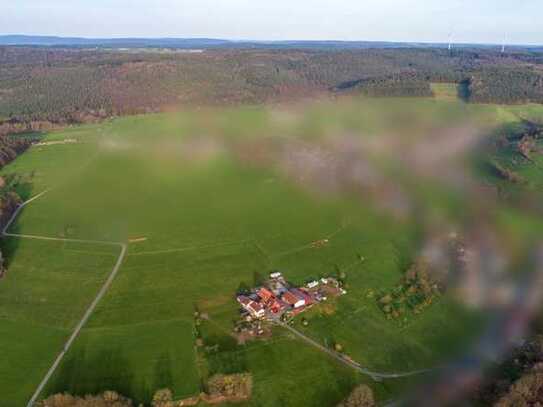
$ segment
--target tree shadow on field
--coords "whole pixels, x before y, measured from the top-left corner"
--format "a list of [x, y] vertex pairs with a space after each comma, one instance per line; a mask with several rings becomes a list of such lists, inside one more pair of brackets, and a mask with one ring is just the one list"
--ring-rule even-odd
[[97, 353], [92, 353], [86, 348], [73, 353], [61, 364], [60, 368], [48, 385], [44, 393], [46, 397], [54, 394], [66, 392], [75, 395], [83, 396], [87, 394], [97, 394], [107, 390], [112, 390], [131, 398], [134, 392], [134, 373], [126, 357], [124, 357], [121, 349], [119, 348], [104, 350]]
[[[1, 255], [0, 274], [0, 283], [3, 272], [8, 273], [11, 265], [15, 258], [20, 246], [21, 242], [21, 238], [17, 237], [0, 236], [0, 251]], [[20, 233], [20, 227], [15, 223], [9, 230], [10, 233]], [[1, 225], [2, 229], [5, 226]]]
[[[0, 189], [0, 199], [2, 206], [0, 213], [0, 230], [3, 231], [18, 207], [19, 203], [23, 202], [32, 196], [32, 183], [30, 182], [15, 180], [13, 185], [6, 185]], [[0, 236], [0, 278], [3, 272], [8, 272], [10, 266], [15, 258], [21, 243], [21, 238], [13, 236], [9, 237], [2, 234]], [[21, 234], [21, 229], [17, 220], [26, 208], [22, 208], [10, 226], [7, 232], [14, 234]], [[10, 183], [8, 174], [8, 184]]]
[[470, 101], [471, 95], [471, 79], [464, 79], [458, 84], [457, 89], [457, 97], [461, 100], [467, 103]]

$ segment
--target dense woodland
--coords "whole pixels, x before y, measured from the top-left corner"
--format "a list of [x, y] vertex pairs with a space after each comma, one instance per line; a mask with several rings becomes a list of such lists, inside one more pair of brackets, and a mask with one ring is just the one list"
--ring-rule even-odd
[[0, 47], [0, 133], [34, 130], [47, 130], [50, 126], [91, 121], [114, 115], [151, 112], [179, 106], [247, 104], [288, 100], [320, 94], [361, 93], [376, 96], [430, 96], [430, 82], [451, 82], [463, 85], [465, 100], [478, 103], [520, 103], [530, 101], [543, 102], [543, 62], [541, 54], [527, 53], [500, 54], [493, 51], [475, 50], [401, 49], [381, 49], [326, 51], [294, 50], [207, 50], [203, 53], [143, 51], [120, 52], [92, 50], [10, 47]]

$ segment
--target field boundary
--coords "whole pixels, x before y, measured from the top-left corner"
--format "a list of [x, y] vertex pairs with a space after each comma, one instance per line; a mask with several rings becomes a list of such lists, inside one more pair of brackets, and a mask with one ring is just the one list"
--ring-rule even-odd
[[166, 254], [183, 252], [188, 251], [194, 251], [207, 249], [211, 249], [220, 247], [240, 245], [252, 242], [252, 239], [245, 239], [241, 240], [229, 241], [212, 243], [195, 246], [186, 246], [182, 247], [159, 250], [145, 251], [133, 253], [129, 254], [128, 257], [139, 256], [147, 256], [161, 254]]
[[[98, 244], [119, 247], [120, 252], [113, 268], [97, 294], [82, 316], [64, 345], [28, 402], [27, 407], [33, 407], [45, 388], [47, 384], [66, 355], [113, 282], [125, 258], [131, 256], [141, 256], [174, 253], [233, 245], [253, 243], [257, 249], [270, 263], [273, 259], [296, 253], [313, 247], [312, 242], [272, 256], [268, 255], [255, 239], [246, 239], [234, 241], [218, 242], [196, 246], [189, 246], [159, 250], [145, 251], [127, 254], [128, 244], [123, 242], [83, 239], [76, 239], [27, 234], [12, 233], [8, 231], [24, 208], [36, 200], [47, 194], [51, 190], [48, 189], [27, 200], [18, 206], [1, 232], [2, 236], [45, 241], [70, 242], [85, 244]], [[432, 369], [424, 369], [402, 372], [383, 372], [373, 371], [363, 367], [357, 362], [324, 346], [298, 330], [280, 321], [273, 321], [279, 326], [283, 328], [307, 344], [328, 355], [328, 356], [362, 374], [370, 377], [375, 381], [381, 381], [387, 379], [401, 378], [428, 373]], [[325, 237], [328, 239], [332, 238], [344, 230], [347, 225], [343, 225]], [[352, 267], [359, 262], [347, 266]]]
[[384, 379], [402, 378], [427, 373], [432, 371], [432, 369], [422, 369], [404, 372], [392, 373], [388, 373], [373, 371], [363, 367], [357, 362], [351, 359], [346, 358], [343, 354], [332, 350], [328, 348], [286, 323], [285, 323], [278, 320], [274, 322], [279, 326], [284, 328], [289, 331], [308, 344], [327, 354], [333, 358], [346, 365], [363, 374], [371, 377], [375, 381], [381, 381]]
[[58, 354], [50, 368], [27, 404], [27, 407], [33, 407], [39, 396], [76, 339], [103, 297], [110, 287], [118, 272], [126, 255], [127, 245], [125, 242], [120, 242], [80, 239], [58, 238], [45, 236], [9, 233], [8, 230], [16, 219], [20, 212], [29, 204], [48, 193], [51, 190], [46, 190], [19, 205], [5, 226], [2, 231], [2, 236], [47, 241], [54, 241], [90, 244], [101, 244], [105, 245], [116, 246], [120, 248], [120, 252], [116, 262], [108, 277], [96, 296], [91, 303], [74, 329], [72, 333], [64, 345], [60, 353]]

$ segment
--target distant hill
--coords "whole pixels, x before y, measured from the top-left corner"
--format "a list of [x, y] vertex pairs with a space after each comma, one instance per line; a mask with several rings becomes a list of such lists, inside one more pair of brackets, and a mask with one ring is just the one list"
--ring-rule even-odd
[[[101, 39], [95, 38], [45, 36], [13, 35], [0, 35], [0, 46], [30, 46], [53, 47], [98, 48], [166, 48], [189, 49], [212, 49], [216, 48], [229, 49], [248, 49], [252, 48], [283, 49], [299, 48], [304, 49], [345, 49], [394, 48], [445, 48], [449, 45], [442, 43], [392, 42], [380, 41], [325, 41], [303, 40], [273, 41], [231, 40], [208, 38], [105, 38]], [[491, 44], [455, 44], [455, 48], [494, 48], [499, 46]], [[535, 52], [543, 50], [543, 46], [524, 46], [518, 45], [510, 48]]]
[[224, 46], [231, 42], [227, 40], [213, 39], [202, 38], [190, 39], [160, 38], [155, 39], [139, 38], [113, 38], [97, 39], [91, 38], [69, 37], [43, 36], [9, 35], [4, 36], [0, 36], [0, 45], [54, 46], [77, 47], [126, 47], [130, 48], [137, 47], [162, 47], [185, 48], [203, 47], [207, 48]]

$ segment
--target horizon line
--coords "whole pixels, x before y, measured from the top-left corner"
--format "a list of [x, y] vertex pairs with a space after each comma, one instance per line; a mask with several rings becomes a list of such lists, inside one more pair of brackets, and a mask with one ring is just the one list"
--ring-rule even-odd
[[[439, 44], [448, 45], [449, 41], [442, 41], [438, 40], [434, 41], [422, 40], [370, 40], [358, 39], [354, 40], [340, 39], [256, 39], [242, 38], [238, 39], [234, 38], [205, 36], [186, 37], [180, 36], [105, 36], [82, 36], [76, 35], [34, 34], [8, 33], [6, 34], [0, 33], [0, 37], [24, 37], [47, 38], [66, 39], [64, 40], [75, 39], [90, 41], [95, 40], [99, 41], [108, 40], [212, 40], [229, 42], [268, 43], [293, 42], [328, 42], [351, 43], [389, 43], [412, 44]], [[469, 45], [502, 46], [504, 42], [478, 42], [460, 41], [451, 43], [454, 45]], [[506, 46], [521, 47], [543, 47], [543, 43], [505, 43]]]

